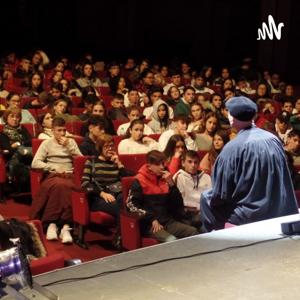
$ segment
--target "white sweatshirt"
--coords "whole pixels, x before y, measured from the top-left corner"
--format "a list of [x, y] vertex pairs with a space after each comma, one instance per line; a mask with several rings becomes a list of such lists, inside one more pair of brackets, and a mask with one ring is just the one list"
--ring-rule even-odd
[[203, 172], [199, 173], [196, 175], [192, 175], [183, 170], [179, 170], [173, 177], [174, 180], [178, 188], [182, 195], [184, 202], [184, 206], [189, 207], [197, 208], [197, 210], [200, 210], [200, 201], [201, 193], [206, 190], [211, 188], [212, 184], [211, 183], [211, 177]]

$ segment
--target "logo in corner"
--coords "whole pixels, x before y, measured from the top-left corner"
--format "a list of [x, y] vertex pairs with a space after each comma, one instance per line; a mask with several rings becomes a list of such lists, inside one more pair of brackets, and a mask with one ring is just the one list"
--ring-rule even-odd
[[272, 15], [269, 15], [268, 18], [268, 26], [264, 21], [262, 24], [262, 29], [259, 28], [258, 31], [258, 36], [257, 40], [266, 40], [267, 35], [269, 39], [272, 40], [273, 40], [273, 36], [274, 34], [278, 41], [279, 40], [281, 39], [281, 31], [283, 26], [284, 28], [284, 23], [279, 23], [277, 27], [276, 25]]

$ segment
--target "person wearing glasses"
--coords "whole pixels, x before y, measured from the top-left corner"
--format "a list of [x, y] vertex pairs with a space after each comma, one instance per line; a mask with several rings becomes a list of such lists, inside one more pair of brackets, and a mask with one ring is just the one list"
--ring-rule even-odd
[[120, 209], [122, 205], [122, 193], [121, 178], [123, 177], [133, 175], [125, 169], [117, 154], [112, 136], [103, 133], [97, 140], [96, 144], [96, 148], [99, 154], [96, 158], [87, 160], [84, 166], [83, 174], [81, 183], [81, 187], [85, 190], [88, 195], [89, 205], [91, 211], [102, 211], [108, 213], [116, 218], [117, 232], [115, 237], [113, 240], [114, 246], [118, 246], [116, 244], [119, 239], [119, 219]]
[[[12, 92], [7, 96], [6, 101], [7, 109], [16, 108], [21, 108], [21, 99], [19, 95], [16, 93]], [[21, 109], [21, 124], [28, 123], [36, 124], [36, 121], [32, 114], [26, 109]], [[3, 118], [0, 118], [0, 124], [4, 124], [4, 122]]]

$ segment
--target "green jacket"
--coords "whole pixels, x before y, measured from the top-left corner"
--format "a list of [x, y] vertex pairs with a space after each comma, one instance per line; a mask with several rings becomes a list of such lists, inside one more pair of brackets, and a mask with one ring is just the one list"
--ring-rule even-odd
[[189, 116], [191, 112], [191, 109], [189, 104], [184, 103], [182, 99], [180, 99], [179, 103], [176, 105], [174, 113], [175, 116], [180, 115], [184, 115]]

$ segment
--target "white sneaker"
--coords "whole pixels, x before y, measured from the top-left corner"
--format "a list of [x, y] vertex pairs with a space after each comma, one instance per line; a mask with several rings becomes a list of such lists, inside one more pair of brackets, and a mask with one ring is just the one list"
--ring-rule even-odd
[[73, 241], [73, 239], [70, 233], [71, 227], [70, 229], [69, 225], [64, 225], [62, 229], [61, 228], [60, 237], [62, 241], [60, 241], [64, 244], [72, 243]]
[[47, 229], [46, 238], [48, 240], [58, 240], [57, 229], [57, 227], [55, 223], [50, 223]]

